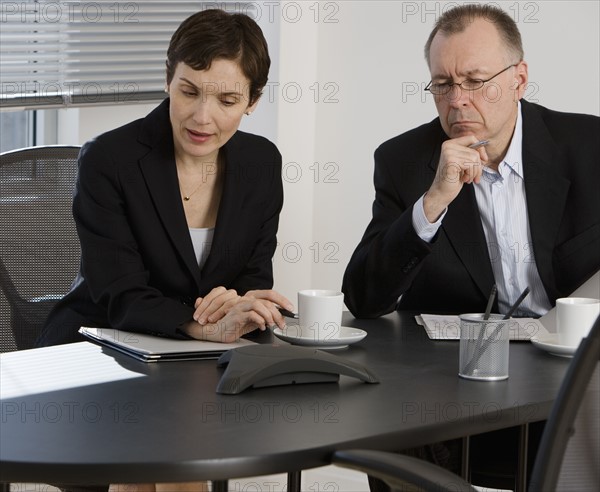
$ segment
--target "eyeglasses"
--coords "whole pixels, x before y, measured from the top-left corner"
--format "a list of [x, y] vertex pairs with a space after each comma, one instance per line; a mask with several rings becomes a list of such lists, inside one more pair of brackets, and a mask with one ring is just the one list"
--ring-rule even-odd
[[435, 83], [431, 80], [424, 90], [430, 92], [435, 95], [444, 95], [451, 91], [454, 86], [458, 86], [462, 89], [470, 91], [474, 91], [482, 88], [484, 84], [490, 81], [510, 68], [517, 66], [519, 63], [512, 64], [502, 70], [489, 78], [485, 80], [477, 79], [466, 79], [460, 83], [453, 82]]

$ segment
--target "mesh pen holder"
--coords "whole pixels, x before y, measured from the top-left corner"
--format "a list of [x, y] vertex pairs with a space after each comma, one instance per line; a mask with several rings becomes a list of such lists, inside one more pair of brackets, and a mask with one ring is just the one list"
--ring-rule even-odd
[[460, 315], [460, 321], [459, 376], [467, 379], [489, 381], [503, 380], [508, 378], [509, 350], [509, 328], [510, 320], [504, 320], [501, 314], [491, 314], [488, 320], [484, 320], [484, 314], [472, 313]]

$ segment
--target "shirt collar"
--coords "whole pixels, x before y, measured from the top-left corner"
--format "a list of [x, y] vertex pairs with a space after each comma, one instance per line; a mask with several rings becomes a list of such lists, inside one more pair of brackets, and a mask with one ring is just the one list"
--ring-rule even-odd
[[522, 124], [521, 105], [519, 100], [518, 104], [517, 119], [514, 132], [508, 149], [505, 157], [499, 167], [500, 174], [504, 175], [511, 171], [523, 179], [522, 150], [523, 129]]

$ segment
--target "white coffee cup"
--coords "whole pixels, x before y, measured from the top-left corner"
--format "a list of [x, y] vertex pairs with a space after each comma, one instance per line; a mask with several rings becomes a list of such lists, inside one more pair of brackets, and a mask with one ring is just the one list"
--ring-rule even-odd
[[298, 305], [299, 323], [303, 337], [312, 337], [316, 340], [327, 340], [339, 338], [340, 334], [344, 297], [343, 293], [335, 290], [313, 290], [303, 290], [298, 292]]
[[600, 299], [573, 297], [571, 298], [561, 298], [556, 300], [556, 327], [560, 344], [571, 347], [577, 347], [583, 338], [587, 336], [600, 312]]

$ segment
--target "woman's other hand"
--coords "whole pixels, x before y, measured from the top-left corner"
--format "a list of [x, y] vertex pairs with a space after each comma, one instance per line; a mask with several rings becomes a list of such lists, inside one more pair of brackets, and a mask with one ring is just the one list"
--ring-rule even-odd
[[234, 289], [226, 289], [222, 285], [211, 290], [206, 296], [197, 298], [194, 306], [195, 310], [192, 318], [201, 325], [205, 325], [208, 323], [213, 323], [222, 319], [237, 302], [241, 298]]
[[[256, 290], [247, 292], [245, 296], [235, 298], [231, 297], [220, 305], [221, 306], [210, 315], [215, 317], [223, 313], [218, 320], [203, 325], [196, 321], [192, 321], [183, 326], [183, 332], [196, 339], [228, 343], [234, 342], [242, 336], [258, 328], [263, 331], [268, 327], [276, 325], [283, 329], [285, 325], [285, 319], [278, 310], [278, 306], [293, 310], [293, 305], [287, 298], [273, 290]], [[218, 294], [213, 299], [218, 299]]]

